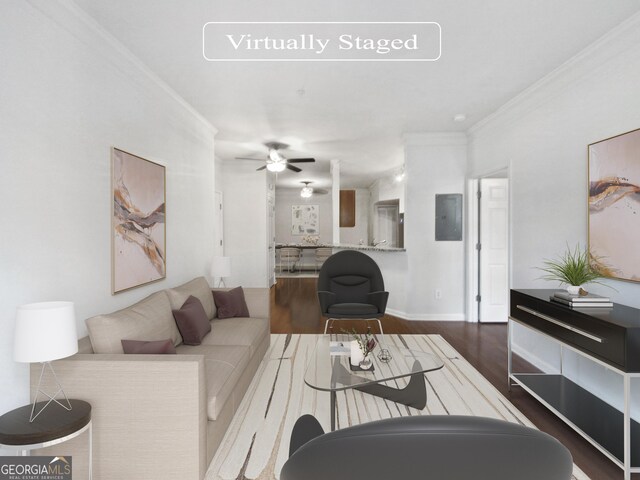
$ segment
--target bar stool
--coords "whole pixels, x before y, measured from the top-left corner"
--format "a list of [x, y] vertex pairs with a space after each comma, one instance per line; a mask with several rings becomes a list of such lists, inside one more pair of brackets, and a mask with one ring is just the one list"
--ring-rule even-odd
[[283, 263], [286, 263], [287, 271], [291, 272], [295, 267], [295, 263], [299, 262], [301, 253], [299, 248], [287, 247], [280, 249], [280, 274], [282, 271]]
[[317, 273], [324, 263], [333, 253], [332, 248], [324, 247], [319, 248], [315, 249], [315, 272]]

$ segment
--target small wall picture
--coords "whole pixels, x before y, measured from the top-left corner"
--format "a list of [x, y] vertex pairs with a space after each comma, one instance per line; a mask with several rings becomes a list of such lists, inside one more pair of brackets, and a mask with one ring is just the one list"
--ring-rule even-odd
[[292, 205], [292, 235], [315, 235], [319, 234], [319, 205], [308, 205]]
[[165, 278], [166, 274], [166, 244], [165, 203], [166, 199], [165, 182], [165, 167], [145, 159], [113, 147], [112, 152], [112, 293], [117, 293]]
[[595, 260], [607, 276], [625, 280], [640, 281], [640, 254], [638, 253], [637, 240], [640, 235], [640, 129], [639, 129], [588, 145], [589, 147], [589, 249]]

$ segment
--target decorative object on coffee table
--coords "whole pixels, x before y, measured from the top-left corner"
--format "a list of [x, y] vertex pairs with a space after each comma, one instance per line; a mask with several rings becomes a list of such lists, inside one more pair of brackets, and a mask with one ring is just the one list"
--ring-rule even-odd
[[[54, 360], [65, 358], [77, 353], [78, 349], [74, 306], [72, 302], [58, 302], [28, 303], [17, 308], [14, 342], [14, 361], [19, 362], [32, 363], [39, 362], [43, 364], [38, 385], [35, 391], [29, 421], [33, 422], [51, 402], [55, 402], [69, 412], [72, 407], [60, 383], [50, 362]], [[43, 391], [40, 386], [48, 368], [58, 389], [52, 394]], [[45, 403], [41, 401], [36, 414], [36, 404], [41, 393], [50, 399]], [[55, 399], [60, 393], [63, 397], [66, 405]]]
[[387, 363], [392, 360], [392, 356], [389, 350], [385, 348], [381, 348], [377, 356], [378, 359], [382, 362]]
[[[353, 366], [357, 365], [362, 370], [368, 370], [372, 368], [373, 363], [370, 357], [371, 353], [377, 344], [376, 340], [371, 333], [371, 329], [369, 326], [365, 334], [359, 334], [354, 328], [351, 332], [351, 334], [354, 339], [356, 350], [352, 342], [350, 363]], [[359, 348], [360, 355], [356, 354]]]
[[587, 249], [582, 250], [579, 244], [572, 250], [567, 244], [567, 249], [561, 257], [555, 260], [544, 260], [544, 267], [538, 268], [547, 274], [541, 277], [546, 280], [557, 281], [567, 285], [567, 291], [573, 295], [586, 295], [587, 293], [582, 287], [589, 283], [605, 284], [596, 280], [604, 277], [601, 271], [600, 267], [603, 263], [600, 259], [594, 258]]
[[112, 293], [116, 293], [166, 278], [166, 256], [165, 200], [166, 196], [165, 167], [113, 147], [112, 155]]

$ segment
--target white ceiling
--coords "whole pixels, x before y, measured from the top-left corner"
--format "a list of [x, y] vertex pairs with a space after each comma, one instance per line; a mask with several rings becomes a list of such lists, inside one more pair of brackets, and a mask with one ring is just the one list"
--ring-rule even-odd
[[[279, 139], [295, 147], [284, 156], [314, 156], [322, 165], [317, 166], [326, 175], [330, 159], [340, 159], [343, 182], [355, 186], [367, 186], [374, 178], [402, 164], [402, 133], [430, 131], [464, 131], [640, 9], [640, 0], [404, 0], [322, 0], [74, 0], [79, 5], [218, 128], [216, 154], [225, 161], [237, 156], [267, 155], [262, 142]], [[222, 63], [205, 61], [202, 55], [202, 26], [209, 21], [437, 21], [442, 27], [442, 57], [436, 62], [404, 63], [342, 63], [284, 62]], [[280, 176], [282, 181], [290, 177], [289, 184], [316, 178], [311, 170], [302, 165], [303, 173]], [[464, 112], [468, 120], [457, 124], [451, 117]]]

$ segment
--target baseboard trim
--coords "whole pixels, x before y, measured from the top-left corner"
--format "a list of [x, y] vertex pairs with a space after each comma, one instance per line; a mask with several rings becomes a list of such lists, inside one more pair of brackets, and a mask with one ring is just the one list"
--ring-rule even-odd
[[404, 320], [413, 321], [467, 321], [465, 313], [449, 314], [429, 314], [425, 313], [421, 314], [410, 314], [403, 311], [392, 309], [387, 308], [386, 313], [393, 316], [400, 318]]

